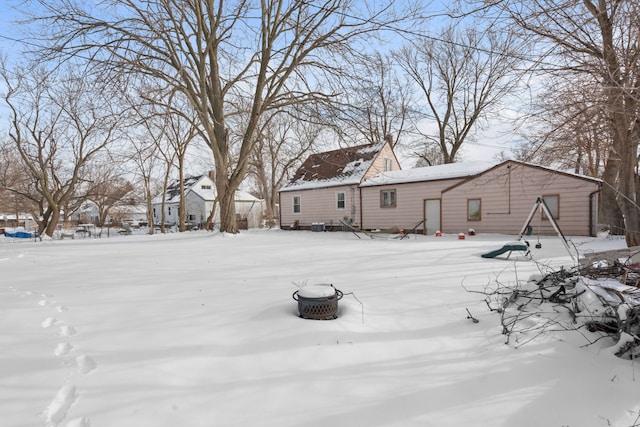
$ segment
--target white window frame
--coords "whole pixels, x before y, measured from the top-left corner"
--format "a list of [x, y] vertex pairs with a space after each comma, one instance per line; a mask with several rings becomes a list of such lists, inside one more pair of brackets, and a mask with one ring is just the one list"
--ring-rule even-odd
[[[482, 202], [480, 198], [475, 198], [471, 199], [467, 199], [467, 221], [481, 221], [482, 217]], [[477, 208], [472, 211], [471, 209], [472, 207]], [[477, 213], [477, 217], [473, 216]], [[475, 205], [477, 201], [477, 207]]]
[[380, 208], [395, 208], [397, 205], [397, 194], [396, 189], [388, 189], [380, 191]]
[[[293, 196], [292, 197], [292, 213], [295, 214], [301, 214], [301, 196], [299, 195], [295, 195]], [[296, 209], [297, 206], [297, 211]]]
[[392, 171], [393, 169], [393, 162], [391, 158], [384, 158], [384, 172]]
[[[340, 192], [336, 192], [336, 210], [346, 210], [346, 192], [342, 191], [338, 191]], [[342, 203], [342, 206], [339, 205]], [[342, 196], [342, 201], [341, 199]]]

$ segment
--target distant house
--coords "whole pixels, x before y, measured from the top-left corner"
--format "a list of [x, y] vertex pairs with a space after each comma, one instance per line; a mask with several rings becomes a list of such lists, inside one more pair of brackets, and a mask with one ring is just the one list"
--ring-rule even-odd
[[[465, 162], [404, 170], [400, 170], [390, 145], [386, 144], [376, 151], [371, 145], [316, 154], [309, 157], [289, 183], [280, 190], [281, 227], [287, 229], [295, 220], [302, 229], [313, 228], [313, 223], [324, 223], [337, 228], [340, 219], [346, 219], [354, 225], [367, 230], [395, 228], [409, 229], [424, 221], [417, 229], [420, 233], [431, 234], [438, 230], [447, 233], [467, 232], [470, 228], [477, 232], [515, 234], [520, 232], [538, 197], [545, 201], [563, 232], [568, 235], [595, 235], [598, 214], [598, 197], [601, 181], [597, 179], [512, 160], [498, 164], [487, 162]], [[539, 213], [531, 224], [534, 233], [551, 234], [555, 232], [548, 218]], [[352, 151], [363, 150], [370, 155], [358, 162], [364, 169], [353, 175], [341, 173], [357, 156]], [[326, 171], [323, 175], [313, 171]]]
[[[216, 199], [216, 193], [215, 184], [208, 174], [184, 178], [184, 186], [186, 217], [186, 222], [191, 225], [200, 227], [204, 225], [214, 206]], [[235, 203], [237, 219], [240, 227], [255, 228], [260, 226], [263, 212], [263, 201], [246, 192], [239, 190], [235, 194]], [[164, 207], [165, 215], [165, 223], [172, 225], [178, 224], [179, 219], [180, 189], [178, 180], [174, 180], [168, 187], [164, 195], [165, 199]], [[152, 199], [152, 206], [154, 223], [160, 224], [162, 220], [162, 203], [163, 195], [161, 194]], [[219, 222], [219, 210], [216, 204], [216, 210], [213, 222]]]
[[0, 213], [0, 230], [0, 234], [3, 234], [4, 228], [14, 228], [23, 227], [28, 230], [33, 230], [37, 225], [33, 218], [31, 214], [21, 213], [17, 215], [13, 214]]
[[363, 145], [324, 152], [309, 156], [292, 178], [279, 190], [280, 222], [282, 228], [297, 227], [310, 230], [314, 223], [322, 223], [328, 228], [340, 227], [341, 220], [359, 227], [361, 220], [360, 184], [369, 178], [383, 172], [388, 172], [400, 169], [400, 165], [393, 151], [390, 139], [383, 143]]

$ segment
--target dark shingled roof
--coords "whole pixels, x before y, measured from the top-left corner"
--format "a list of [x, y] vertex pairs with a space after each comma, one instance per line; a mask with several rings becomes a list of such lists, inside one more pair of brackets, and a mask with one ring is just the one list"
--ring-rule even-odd
[[298, 185], [304, 182], [333, 181], [339, 180], [343, 181], [350, 178], [359, 182], [373, 160], [379, 152], [381, 148], [381, 144], [368, 144], [358, 146], [339, 149], [310, 155], [297, 171], [287, 185]]

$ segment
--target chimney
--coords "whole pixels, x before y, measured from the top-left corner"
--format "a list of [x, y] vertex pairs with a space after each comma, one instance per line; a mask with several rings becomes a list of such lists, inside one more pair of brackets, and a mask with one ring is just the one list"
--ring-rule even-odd
[[393, 147], [393, 136], [390, 134], [386, 134], [384, 140], [385, 138], [385, 142], [389, 143], [390, 146]]
[[210, 171], [209, 169], [208, 175], [211, 180], [215, 182], [215, 170], [211, 169]]

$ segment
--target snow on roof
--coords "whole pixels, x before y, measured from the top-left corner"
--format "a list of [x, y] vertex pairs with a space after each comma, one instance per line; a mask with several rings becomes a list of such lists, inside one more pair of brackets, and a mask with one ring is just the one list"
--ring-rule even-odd
[[296, 172], [293, 178], [282, 187], [280, 191], [289, 191], [357, 184], [361, 182], [363, 177], [382, 148], [383, 144], [367, 144], [354, 147], [350, 147], [314, 154], [309, 156]]
[[237, 190], [235, 193], [234, 197], [236, 202], [259, 202], [262, 200], [258, 198], [245, 191], [241, 190]]
[[566, 169], [561, 170], [552, 168], [553, 167], [546, 166], [515, 160], [509, 160], [510, 162], [517, 163], [533, 167], [547, 170], [552, 172], [561, 173], [566, 175], [570, 175], [575, 177], [594, 181], [598, 182], [602, 182], [602, 180], [598, 178], [577, 173], [572, 170]]
[[[216, 196], [214, 184], [209, 180], [207, 175], [201, 175], [197, 176], [191, 176], [184, 178], [185, 195], [190, 191], [195, 193], [204, 200], [214, 200]], [[176, 179], [167, 187], [165, 203], [169, 204], [174, 203], [179, 203], [180, 199], [180, 189], [179, 180]], [[152, 204], [157, 204], [161, 203], [163, 194], [159, 194], [152, 199]], [[208, 181], [203, 183], [206, 186], [210, 186], [210, 188], [202, 188], [202, 185], [196, 185], [203, 180]]]
[[[216, 190], [214, 184], [207, 175], [186, 177], [184, 181], [185, 191], [185, 195], [191, 192], [195, 194], [205, 201], [214, 201], [216, 198]], [[166, 199], [165, 203], [169, 204], [173, 203], [176, 204], [180, 202], [179, 185], [179, 181], [175, 180], [168, 186], [166, 193]], [[244, 190], [237, 190], [235, 194], [235, 201], [244, 202], [259, 202], [262, 201]], [[152, 204], [158, 204], [162, 202], [162, 193], [152, 199]]]
[[476, 175], [489, 169], [495, 165], [495, 163], [486, 161], [473, 161], [430, 166], [404, 170], [383, 172], [369, 179], [361, 184], [361, 187], [404, 183], [429, 181], [458, 178], [463, 178]]

